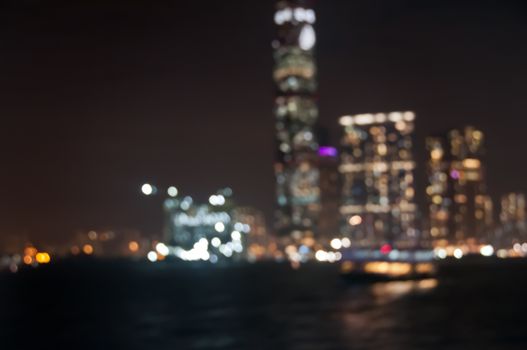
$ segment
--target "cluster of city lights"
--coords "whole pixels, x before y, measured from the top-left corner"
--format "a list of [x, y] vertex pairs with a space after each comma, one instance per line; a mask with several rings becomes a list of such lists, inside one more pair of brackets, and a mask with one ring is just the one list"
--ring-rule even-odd
[[[220, 237], [213, 237], [209, 240], [203, 237], [194, 243], [193, 247], [187, 250], [178, 246], [170, 247], [163, 243], [157, 243], [154, 250], [148, 252], [147, 259], [152, 262], [161, 261], [170, 256], [178, 258], [184, 261], [208, 261], [213, 264], [217, 263], [221, 254], [226, 258], [230, 258], [235, 254], [239, 254], [244, 251], [243, 234], [248, 234], [251, 230], [249, 224], [235, 223], [234, 229], [230, 234], [230, 240], [224, 243]], [[216, 222], [213, 227], [218, 234], [224, 233], [227, 228], [223, 222]]]
[[349, 238], [345, 237], [341, 239], [337, 238], [335, 238], [330, 241], [330, 245], [333, 249], [338, 250], [339, 250], [342, 248], [349, 248], [351, 245], [351, 241]]
[[[146, 183], [141, 186], [141, 191], [144, 195], [148, 196], [155, 195], [157, 192], [157, 187], [148, 183]], [[167, 188], [167, 195], [171, 197], [177, 197], [177, 196], [179, 192], [176, 186], [171, 186]]]
[[295, 8], [291, 8], [287, 7], [276, 11], [274, 18], [276, 25], [282, 25], [287, 22], [293, 22], [291, 21], [300, 22], [306, 22], [311, 24], [315, 23], [316, 19], [315, 11], [312, 9], [307, 9], [299, 7]]
[[33, 246], [27, 246], [24, 250], [22, 255], [16, 254], [12, 256], [8, 256], [4, 257], [0, 260], [0, 268], [5, 265], [11, 272], [16, 273], [18, 270], [20, 265], [24, 265], [33, 267], [37, 267], [40, 265], [45, 265], [51, 263], [51, 257], [50, 253], [44, 251], [40, 251]]
[[442, 247], [436, 247], [434, 250], [435, 257], [439, 259], [445, 259], [451, 257], [458, 259], [461, 259], [468, 255], [478, 254], [485, 257], [490, 257], [495, 256], [499, 258], [508, 258], [523, 257], [527, 256], [527, 243], [515, 243], [511, 249], [497, 249], [493, 246], [489, 244], [480, 246], [476, 248], [469, 248], [466, 246], [458, 247], [454, 246]]
[[226, 202], [225, 197], [222, 195], [213, 195], [209, 197], [209, 203], [214, 206], [221, 206], [225, 204]]
[[35, 247], [29, 246], [31, 247], [26, 247], [24, 251], [23, 261], [25, 265], [39, 266], [37, 265], [39, 264], [46, 264], [50, 263], [51, 259], [50, 254], [46, 252], [42, 252], [38, 251]]
[[371, 114], [362, 114], [351, 116], [342, 116], [339, 121], [342, 126], [363, 125], [367, 125], [376, 123], [380, 124], [388, 122], [396, 123], [401, 122], [411, 122], [415, 120], [415, 114], [409, 110], [405, 112], [392, 112], [387, 114], [383, 113]]
[[320, 262], [327, 262], [332, 263], [340, 261], [342, 258], [342, 253], [333, 251], [318, 250], [315, 254], [315, 259]]

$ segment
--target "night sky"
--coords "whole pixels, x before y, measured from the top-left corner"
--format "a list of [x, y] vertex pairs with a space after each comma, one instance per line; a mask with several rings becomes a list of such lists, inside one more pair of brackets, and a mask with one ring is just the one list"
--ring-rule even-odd
[[[271, 219], [274, 198], [273, 159], [274, 136], [272, 68], [273, 0], [183, 1], [85, 0], [69, 1], [5, 0], [0, 3], [0, 224], [0, 236], [26, 235], [36, 241], [65, 241], [75, 229], [107, 228], [138, 228], [148, 233], [157, 233], [161, 226], [160, 200], [140, 196], [138, 187], [147, 180], [163, 186], [174, 184], [183, 192], [203, 200], [220, 187], [231, 186], [240, 203], [261, 207]], [[424, 135], [464, 124], [474, 124], [487, 133], [489, 191], [496, 199], [506, 191], [527, 191], [526, 138], [527, 34], [527, 3], [523, 0], [325, 0], [317, 2], [317, 21], [321, 124], [331, 129], [334, 142], [339, 141], [337, 118], [344, 114], [414, 110], [417, 114], [419, 175], [422, 183]]]

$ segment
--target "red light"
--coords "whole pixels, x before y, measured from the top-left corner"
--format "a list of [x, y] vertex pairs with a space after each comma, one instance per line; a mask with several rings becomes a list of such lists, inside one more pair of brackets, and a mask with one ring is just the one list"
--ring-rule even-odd
[[380, 251], [383, 254], [389, 254], [392, 250], [392, 249], [391, 245], [387, 244], [383, 244], [385, 245], [381, 246]]

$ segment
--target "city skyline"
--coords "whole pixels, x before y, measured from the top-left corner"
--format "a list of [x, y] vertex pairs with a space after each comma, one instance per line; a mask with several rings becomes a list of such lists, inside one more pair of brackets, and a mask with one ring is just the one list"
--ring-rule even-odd
[[[182, 193], [197, 193], [200, 198], [218, 187], [231, 186], [242, 203], [264, 208], [270, 222], [274, 206], [272, 82], [270, 44], [273, 37], [273, 2], [255, 5], [254, 11], [241, 1], [197, 14], [199, 6], [187, 4], [183, 24], [178, 24], [168, 15], [185, 11], [171, 8], [167, 14], [152, 10], [158, 22], [135, 24], [124, 15], [141, 15], [142, 3], [123, 9], [116, 2], [105, 5], [66, 5], [50, 21], [51, 10], [40, 15], [32, 11], [31, 5], [8, 5], [15, 18], [28, 20], [19, 24], [8, 21], [1, 25], [13, 30], [31, 22], [30, 26], [11, 36], [3, 53], [5, 78], [1, 86], [4, 99], [0, 112], [10, 117], [2, 144], [7, 170], [1, 176], [5, 193], [1, 202], [2, 234], [28, 233], [32, 239], [59, 240], [76, 229], [103, 226], [137, 227], [147, 232], [159, 232], [162, 213], [158, 202], [142, 199], [137, 186], [146, 181], [178, 186]], [[490, 18], [490, 5], [477, 8], [474, 1], [455, 6], [436, 2], [433, 14], [428, 7], [404, 0], [378, 9], [362, 0], [351, 6], [334, 1], [317, 4], [317, 16], [320, 122], [331, 130], [333, 144], [340, 138], [338, 118], [344, 114], [409, 109], [416, 112], [418, 195], [422, 212], [425, 165], [424, 137], [430, 133], [470, 124], [482, 129], [487, 135], [488, 188], [496, 204], [501, 193], [526, 191], [526, 168], [502, 161], [504, 153], [515, 154], [519, 146], [527, 149], [521, 130], [526, 121], [515, 121], [525, 108], [519, 87], [527, 75], [522, 63], [527, 53], [514, 39], [527, 31], [515, 10], [526, 10], [519, 2], [510, 2]], [[183, 25], [197, 21], [204, 16], [203, 26], [172, 42], [169, 37]], [[121, 26], [134, 28], [139, 37], [122, 42]], [[24, 42], [42, 45], [28, 60]], [[203, 105], [185, 101], [185, 96], [203, 96]], [[191, 53], [184, 49], [199, 39], [207, 40]], [[68, 28], [82, 35], [74, 40], [61, 31]], [[444, 18], [454, 23], [445, 34], [440, 25]], [[485, 61], [485, 52], [502, 52]], [[423, 25], [416, 14], [433, 19]], [[146, 47], [152, 48], [152, 55], [138, 54]], [[210, 79], [217, 80], [217, 86], [202, 86]], [[514, 35], [502, 29], [505, 24], [516, 31]], [[101, 25], [93, 26], [90, 15], [98, 19]], [[457, 57], [475, 57], [470, 64]], [[225, 44], [231, 53], [219, 52]], [[177, 65], [169, 61], [177, 56]], [[495, 125], [498, 118], [505, 125]], [[216, 43], [216, 35], [224, 36]], [[414, 33], [420, 27], [424, 33]]]

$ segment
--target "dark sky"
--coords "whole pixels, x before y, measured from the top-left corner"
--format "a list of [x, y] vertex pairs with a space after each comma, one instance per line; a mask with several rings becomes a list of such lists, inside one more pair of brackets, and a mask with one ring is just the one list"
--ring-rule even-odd
[[[142, 198], [137, 191], [142, 181], [176, 185], [182, 192], [203, 199], [219, 187], [230, 185], [240, 202], [263, 208], [270, 218], [273, 205], [273, 87], [271, 82], [273, 25], [273, 0], [203, 0], [199, 1], [101, 0], [5, 0], [0, 3], [0, 181], [0, 235], [28, 235], [36, 240], [65, 240], [75, 228], [136, 227], [152, 234], [160, 229], [159, 201]], [[426, 134], [469, 123], [478, 126], [488, 133], [489, 192], [496, 198], [504, 191], [527, 191], [525, 157], [527, 149], [527, 100], [525, 94], [527, 79], [527, 6], [524, 0], [320, 0], [317, 6], [318, 60], [319, 66], [321, 122], [332, 130], [334, 139], [338, 139], [337, 117], [344, 114], [398, 110], [416, 110], [420, 145]]]

